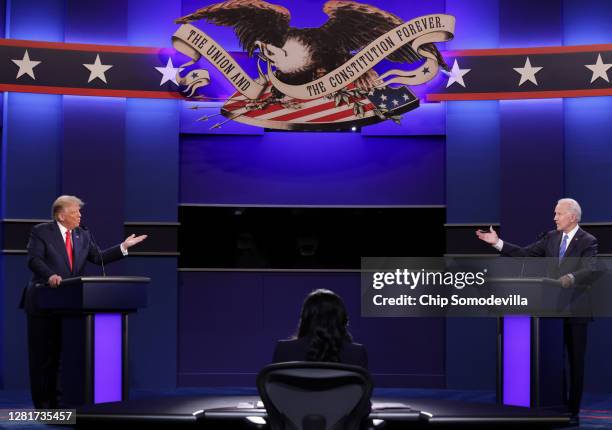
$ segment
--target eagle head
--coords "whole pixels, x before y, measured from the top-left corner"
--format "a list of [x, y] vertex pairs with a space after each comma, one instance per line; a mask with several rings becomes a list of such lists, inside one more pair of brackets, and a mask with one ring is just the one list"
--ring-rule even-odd
[[256, 42], [260, 49], [260, 53], [264, 58], [275, 66], [280, 73], [287, 75], [301, 73], [313, 67], [314, 63], [313, 56], [313, 50], [311, 46], [299, 37], [289, 36], [281, 48], [274, 45], [265, 43], [260, 41]]

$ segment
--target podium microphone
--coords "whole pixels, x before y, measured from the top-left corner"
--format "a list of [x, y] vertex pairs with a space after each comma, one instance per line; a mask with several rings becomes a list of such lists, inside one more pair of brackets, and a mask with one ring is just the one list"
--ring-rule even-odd
[[82, 225], [81, 228], [85, 231], [89, 231], [90, 235], [91, 242], [93, 243], [94, 247], [97, 251], [100, 258], [103, 275], [103, 277], [106, 277], [105, 268], [102, 253], [99, 247], [96, 242], [92, 231], [86, 226]]

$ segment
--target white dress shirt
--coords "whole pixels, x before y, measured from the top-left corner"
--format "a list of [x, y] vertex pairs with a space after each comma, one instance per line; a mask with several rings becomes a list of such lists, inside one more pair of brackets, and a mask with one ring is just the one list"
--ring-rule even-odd
[[[571, 231], [567, 233], [563, 233], [563, 234], [568, 236], [568, 238], [566, 244], [566, 251], [569, 246], [578, 229], [579, 229], [579, 225], [577, 224]], [[500, 239], [498, 239], [497, 243], [492, 246], [499, 251], [501, 251], [503, 247], [503, 243], [505, 243]]]
[[[64, 243], [65, 245], [66, 241], [66, 232], [69, 231], [66, 227], [64, 227], [58, 220], [57, 224], [60, 230]], [[124, 247], [123, 243], [120, 244], [120, 249], [123, 255], [126, 256], [128, 255], [128, 251]], [[72, 239], [71, 244], [74, 250], [74, 244]]]

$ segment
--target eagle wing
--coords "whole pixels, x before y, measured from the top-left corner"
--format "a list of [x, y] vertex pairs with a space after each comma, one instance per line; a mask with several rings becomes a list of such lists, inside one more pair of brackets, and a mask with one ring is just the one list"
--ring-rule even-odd
[[[372, 6], [351, 1], [339, 0], [332, 0], [325, 3], [323, 10], [329, 17], [328, 21], [320, 28], [325, 31], [327, 40], [334, 40], [345, 52], [356, 51], [362, 48], [383, 34], [405, 22], [395, 15]], [[411, 46], [406, 45], [386, 58], [392, 61], [413, 63], [424, 58], [413, 50]], [[436, 55], [442, 67], [448, 67], [433, 43], [423, 44], [422, 48]]]
[[251, 57], [256, 47], [255, 42], [260, 41], [278, 46], [282, 46], [287, 32], [289, 28], [290, 14], [288, 10], [281, 6], [272, 4], [262, 0], [229, 0], [202, 8], [191, 14], [179, 18], [175, 21], [178, 25], [202, 19], [216, 25], [233, 27], [242, 47]]

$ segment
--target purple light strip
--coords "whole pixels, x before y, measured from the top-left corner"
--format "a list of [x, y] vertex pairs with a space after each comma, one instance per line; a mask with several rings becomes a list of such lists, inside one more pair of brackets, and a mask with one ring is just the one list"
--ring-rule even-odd
[[503, 404], [508, 405], [530, 407], [530, 395], [531, 349], [530, 345], [531, 329], [531, 321], [529, 316], [506, 316], [503, 322]]
[[94, 317], [94, 403], [101, 403], [118, 401], [122, 401], [122, 321], [121, 314], [96, 314]]

